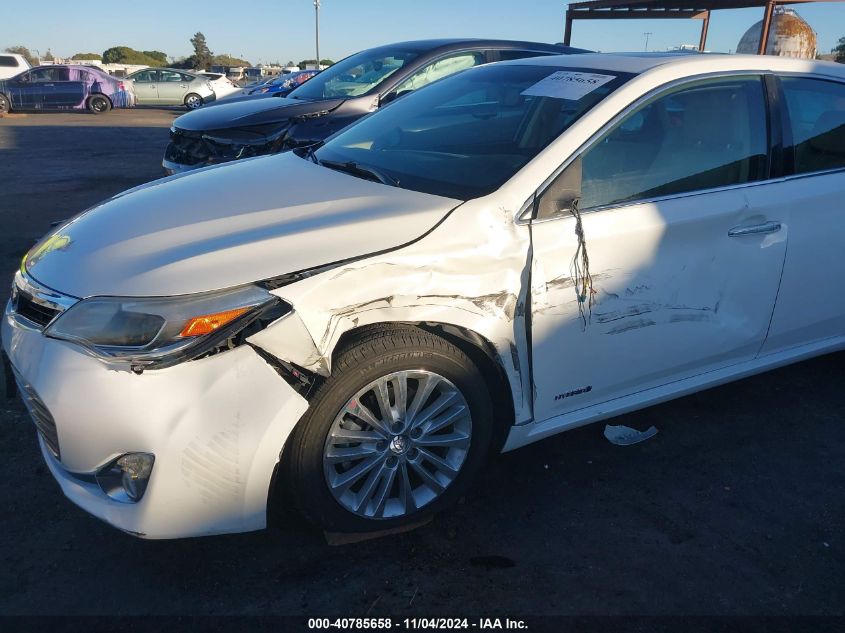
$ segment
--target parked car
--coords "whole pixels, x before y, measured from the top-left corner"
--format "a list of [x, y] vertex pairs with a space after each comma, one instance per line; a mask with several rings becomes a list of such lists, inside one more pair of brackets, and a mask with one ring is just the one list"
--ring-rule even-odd
[[285, 74], [277, 76], [271, 81], [264, 85], [255, 87], [248, 92], [249, 95], [264, 94], [277, 94], [282, 97], [286, 96], [294, 89], [321, 72], [317, 70], [304, 70]]
[[241, 88], [236, 84], [227, 78], [225, 74], [201, 71], [196, 74], [206, 79], [209, 81], [214, 92], [217, 100], [240, 92]]
[[15, 76], [26, 70], [30, 69], [31, 65], [26, 58], [19, 54], [0, 53], [0, 79], [7, 79]]
[[0, 113], [16, 110], [52, 110], [85, 109], [97, 114], [106, 113], [114, 107], [126, 108], [134, 106], [136, 101], [131, 82], [112, 77], [99, 69], [90, 66], [74, 65], [48, 65], [35, 68], [8, 79], [0, 80]]
[[291, 92], [286, 100], [233, 98], [207, 111], [177, 118], [171, 129], [171, 141], [166, 149], [162, 165], [167, 173], [176, 173], [212, 164], [281, 151], [316, 143], [399, 96], [463, 69], [493, 61], [585, 51], [567, 47], [531, 42], [518, 42], [495, 40], [425, 40], [390, 45], [367, 50], [351, 56], [324, 70], [316, 77]]
[[138, 104], [143, 105], [183, 105], [189, 110], [194, 110], [206, 103], [213, 102], [216, 97], [211, 81], [207, 78], [183, 70], [164, 68], [148, 68], [131, 73], [127, 78], [133, 81]]
[[70, 500], [126, 532], [152, 539], [262, 529], [270, 507], [290, 499], [316, 524], [326, 530], [351, 532], [393, 528], [420, 520], [456, 500], [490, 451], [514, 449], [553, 434], [816, 355], [845, 348], [845, 299], [835, 289], [845, 274], [840, 238], [845, 180], [845, 65], [765, 56], [662, 56], [585, 55], [536, 58], [474, 68], [416, 92], [335, 135], [316, 151], [301, 150], [215, 167], [134, 188], [60, 225], [23, 259], [2, 324], [3, 345], [39, 433], [42, 457]]

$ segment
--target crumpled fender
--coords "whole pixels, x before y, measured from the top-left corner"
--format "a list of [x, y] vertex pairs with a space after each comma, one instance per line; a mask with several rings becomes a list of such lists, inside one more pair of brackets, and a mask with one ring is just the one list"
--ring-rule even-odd
[[376, 323], [395, 322], [423, 322], [454, 325], [474, 332], [492, 344], [511, 387], [517, 423], [529, 421], [532, 414], [526, 314], [530, 271], [530, 234], [527, 226], [516, 225], [511, 210], [489, 207], [483, 198], [465, 203], [422, 238], [402, 248], [341, 265], [273, 291], [293, 307], [292, 312], [249, 339], [250, 343], [285, 361], [324, 376], [330, 375], [332, 353], [342, 335], [355, 328]]

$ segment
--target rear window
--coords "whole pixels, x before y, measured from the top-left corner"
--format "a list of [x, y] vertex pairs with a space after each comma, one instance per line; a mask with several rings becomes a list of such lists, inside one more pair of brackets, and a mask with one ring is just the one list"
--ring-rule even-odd
[[20, 65], [16, 57], [8, 56], [0, 56], [0, 67], [17, 67]]

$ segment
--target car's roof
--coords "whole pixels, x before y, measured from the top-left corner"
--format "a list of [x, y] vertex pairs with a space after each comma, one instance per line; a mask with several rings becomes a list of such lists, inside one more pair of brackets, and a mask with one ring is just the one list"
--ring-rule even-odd
[[434, 39], [407, 41], [376, 47], [381, 48], [399, 47], [423, 52], [432, 51], [446, 51], [468, 47], [486, 47], [500, 49], [525, 49], [555, 52], [585, 52], [585, 49], [580, 49], [563, 45], [529, 41], [494, 39], [466, 38], [443, 38]]
[[546, 56], [503, 62], [513, 65], [564, 66], [639, 74], [658, 67], [682, 67], [690, 74], [712, 70], [803, 72], [810, 70], [820, 71], [826, 74], [845, 77], [845, 65], [822, 61], [799, 59], [766, 55], [753, 55], [719, 54], [673, 51], [661, 53], [589, 53], [581, 54], [574, 58], [566, 56]]
[[[166, 67], [156, 67], [148, 66], [150, 67], [141, 68], [129, 74], [134, 74], [150, 70], [164, 70], [176, 72], [186, 74], [191, 76], [198, 77], [201, 73], [207, 71], [198, 71]], [[220, 73], [212, 73], [215, 74], [222, 74]]]

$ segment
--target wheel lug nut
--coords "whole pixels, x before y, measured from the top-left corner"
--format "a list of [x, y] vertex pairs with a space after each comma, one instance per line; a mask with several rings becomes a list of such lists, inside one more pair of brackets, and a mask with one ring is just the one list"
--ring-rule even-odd
[[418, 451], [416, 448], [412, 448], [408, 451], [407, 455], [407, 459], [411, 460], [415, 459], [417, 457]]
[[400, 423], [394, 423], [392, 426], [392, 431], [397, 434], [398, 434], [402, 431], [403, 427], [404, 426]]

